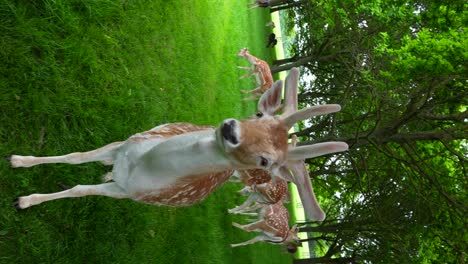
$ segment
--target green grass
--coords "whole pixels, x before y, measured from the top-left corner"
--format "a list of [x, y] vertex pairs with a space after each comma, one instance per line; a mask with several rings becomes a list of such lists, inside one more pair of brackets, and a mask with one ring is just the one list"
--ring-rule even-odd
[[[43, 156], [90, 150], [164, 123], [181, 121], [214, 125], [228, 117], [244, 117], [255, 112], [255, 104], [242, 102], [239, 90], [253, 88], [252, 80], [238, 80], [241, 73], [235, 66], [248, 64], [235, 55], [240, 48], [248, 46], [253, 54], [269, 60], [275, 56], [264, 48], [268, 28], [262, 26], [269, 18], [267, 11], [255, 10], [247, 12], [246, 1], [95, 1], [54, 0], [44, 1], [13, 1], [1, 0], [0, 8], [0, 157], [15, 154]], [[70, 186], [78, 184], [96, 184], [109, 168], [99, 164], [66, 165], [53, 164], [21, 169], [11, 169], [6, 161], [0, 161], [0, 263], [291, 263], [291, 257], [280, 253], [279, 246], [263, 244], [231, 249], [229, 244], [243, 241], [255, 236], [231, 227], [231, 221], [246, 222], [242, 217], [228, 215], [226, 211], [242, 201], [234, 192], [241, 187], [228, 183], [201, 204], [188, 208], [157, 207], [103, 197], [89, 197], [51, 201], [20, 212], [14, 210], [10, 204], [15, 197], [32, 193], [58, 192], [58, 181]]]

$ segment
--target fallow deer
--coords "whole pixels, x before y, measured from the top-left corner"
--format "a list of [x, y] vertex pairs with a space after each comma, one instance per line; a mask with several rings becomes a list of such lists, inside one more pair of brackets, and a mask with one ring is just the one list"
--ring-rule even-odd
[[[287, 182], [279, 177], [273, 180], [271, 174], [261, 169], [246, 170], [239, 171], [240, 177], [240, 181], [247, 185], [239, 192], [242, 194], [248, 196], [247, 200], [242, 204], [234, 208], [228, 210], [229, 213], [238, 213], [258, 208], [260, 206], [278, 203], [278, 201], [289, 202], [290, 198]], [[249, 206], [255, 203], [254, 208]]]
[[295, 245], [299, 244], [299, 239], [297, 235], [298, 229], [294, 226], [290, 228], [289, 225], [289, 214], [287, 210], [280, 201], [278, 203], [269, 205], [262, 208], [258, 214], [258, 221], [245, 225], [241, 225], [237, 223], [233, 223], [234, 226], [248, 232], [254, 231], [261, 232], [261, 234], [250, 240], [240, 243], [230, 245], [233, 247], [243, 246], [259, 242], [266, 242], [274, 244]]
[[255, 100], [271, 87], [273, 83], [273, 78], [268, 63], [250, 54], [247, 48], [244, 48], [239, 51], [238, 56], [242, 57], [246, 59], [251, 63], [251, 67], [238, 66], [238, 68], [245, 69], [249, 70], [249, 72], [241, 77], [242, 78], [248, 77], [252, 75], [255, 75], [257, 86], [254, 90], [246, 91], [248, 90], [241, 90], [242, 92], [252, 94], [252, 96], [242, 100]]
[[228, 180], [233, 170], [262, 168], [277, 176], [292, 180], [286, 167], [288, 162], [347, 150], [347, 144], [342, 142], [329, 142], [306, 146], [301, 146], [288, 151], [287, 132], [293, 124], [305, 118], [340, 111], [339, 105], [323, 105], [310, 107], [291, 114], [284, 113], [278, 117], [267, 114], [279, 106], [283, 82], [279, 81], [259, 99], [259, 109], [265, 109], [264, 114], [246, 120], [225, 119], [219, 127], [199, 126], [187, 123], [177, 123], [161, 125], [142, 133], [135, 134], [125, 141], [112, 143], [98, 149], [82, 153], [78, 152], [60, 156], [40, 157], [11, 155], [10, 160], [13, 167], [29, 167], [46, 163], [59, 163], [78, 164], [88, 162], [99, 161], [113, 164], [112, 175], [113, 182], [94, 185], [78, 185], [62, 192], [47, 194], [35, 194], [19, 197], [14, 204], [16, 208], [22, 209], [51, 200], [70, 197], [79, 197], [91, 195], [101, 195], [116, 198], [129, 198], [137, 201], [160, 205], [177, 206], [189, 206], [199, 202]]

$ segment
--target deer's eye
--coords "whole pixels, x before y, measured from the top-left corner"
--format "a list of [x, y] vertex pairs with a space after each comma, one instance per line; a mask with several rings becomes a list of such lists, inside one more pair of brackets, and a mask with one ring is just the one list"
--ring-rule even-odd
[[259, 112], [255, 115], [260, 118], [263, 117], [264, 114], [261, 112]]
[[263, 157], [260, 157], [260, 166], [265, 167], [267, 167], [269, 163], [267, 159]]

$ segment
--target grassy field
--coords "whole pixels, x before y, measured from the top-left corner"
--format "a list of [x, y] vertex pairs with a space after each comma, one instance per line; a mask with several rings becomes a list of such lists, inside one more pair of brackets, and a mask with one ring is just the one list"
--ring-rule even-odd
[[[1, 0], [0, 6], [0, 157], [13, 154], [34, 155], [55, 155], [94, 149], [110, 142], [122, 140], [135, 133], [143, 131], [162, 123], [182, 121], [200, 124], [217, 124], [226, 117], [244, 117], [255, 112], [255, 104], [242, 102], [239, 90], [253, 88], [252, 80], [238, 80], [241, 73], [235, 66], [248, 64], [235, 55], [240, 48], [249, 47], [252, 53], [269, 61], [274, 55], [264, 47], [268, 29], [264, 25], [270, 15], [264, 10], [246, 10], [246, 1], [159, 1], [87, 1], [63, 0], [15, 1]], [[71, 186], [78, 184], [96, 184], [109, 168], [101, 164], [65, 165], [52, 164], [22, 169], [11, 169], [6, 161], [0, 161], [0, 263], [286, 263], [291, 263], [291, 257], [281, 253], [278, 246], [263, 244], [231, 249], [229, 244], [243, 241], [255, 236], [231, 227], [231, 221], [246, 222], [242, 217], [228, 215], [226, 211], [242, 201], [234, 192], [241, 187], [228, 183], [201, 204], [190, 208], [158, 207], [102, 197], [90, 197], [52, 201], [18, 212], [10, 204], [20, 194], [59, 192], [58, 182]]]

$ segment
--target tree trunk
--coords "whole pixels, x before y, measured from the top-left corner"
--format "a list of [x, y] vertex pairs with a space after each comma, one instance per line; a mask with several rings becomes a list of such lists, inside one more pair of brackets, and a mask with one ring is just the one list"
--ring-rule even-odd
[[272, 74], [287, 70], [292, 69], [290, 68], [302, 66], [306, 64], [312, 60], [313, 56], [306, 56], [293, 61], [293, 62], [280, 66], [274, 67], [271, 70]]
[[286, 9], [301, 5], [305, 3], [310, 0], [297, 0], [299, 1], [293, 0], [270, 0], [269, 6], [271, 9], [270, 8], [270, 13], [277, 11]]
[[273, 60], [272, 64], [276, 66], [279, 65], [285, 64], [287, 63], [291, 63], [297, 60], [297, 56], [293, 56], [295, 57], [287, 58], [288, 59]]

